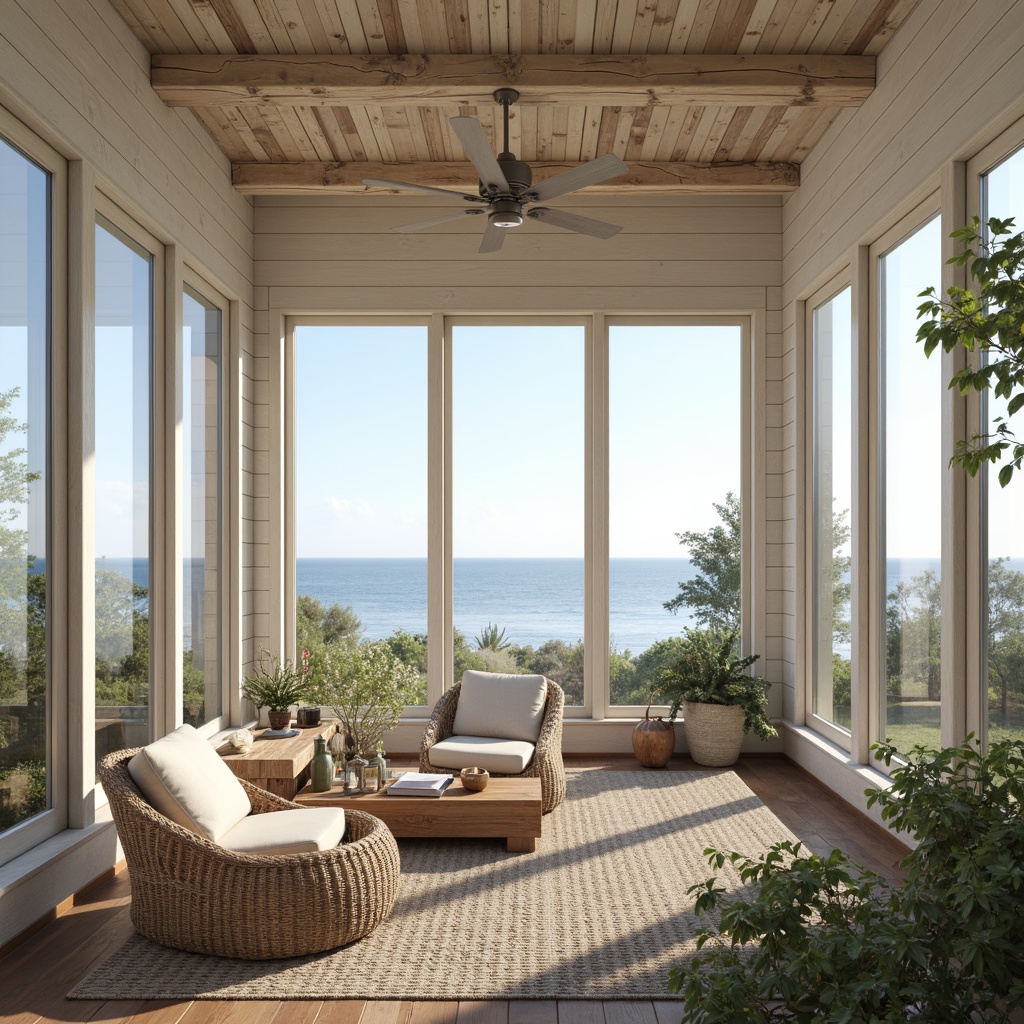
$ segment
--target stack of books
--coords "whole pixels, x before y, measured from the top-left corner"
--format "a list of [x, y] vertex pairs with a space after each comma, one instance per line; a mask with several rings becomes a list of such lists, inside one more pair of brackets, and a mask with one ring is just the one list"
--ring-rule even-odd
[[388, 795], [405, 796], [440, 797], [452, 782], [454, 778], [450, 775], [426, 773], [411, 771], [403, 774], [388, 786], [387, 791]]

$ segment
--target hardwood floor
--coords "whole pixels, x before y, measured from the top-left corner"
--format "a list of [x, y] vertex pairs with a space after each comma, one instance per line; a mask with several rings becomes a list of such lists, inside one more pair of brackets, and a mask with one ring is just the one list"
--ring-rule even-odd
[[[678, 1024], [678, 1004], [668, 1001], [607, 1000], [410, 1002], [346, 1000], [330, 1001], [71, 1001], [64, 994], [117, 947], [132, 930], [127, 911], [130, 900], [128, 872], [122, 872], [80, 900], [67, 912], [0, 959], [0, 1019], [5, 1024], [32, 1024], [48, 1022], [132, 1022], [136, 1024], [368, 1024]], [[905, 848], [851, 809], [782, 757], [745, 758], [734, 768], [739, 776], [808, 847], [823, 854], [837, 845], [859, 862], [895, 880]], [[567, 759], [567, 767], [597, 770], [627, 770], [640, 768], [633, 759]], [[696, 770], [686, 758], [673, 760], [668, 770]]]

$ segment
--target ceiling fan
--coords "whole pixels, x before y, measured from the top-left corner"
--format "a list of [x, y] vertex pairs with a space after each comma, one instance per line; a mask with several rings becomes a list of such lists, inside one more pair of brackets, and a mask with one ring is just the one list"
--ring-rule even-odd
[[431, 186], [373, 178], [362, 179], [365, 185], [404, 189], [459, 198], [478, 205], [392, 228], [396, 232], [415, 231], [466, 215], [487, 214], [487, 219], [479, 253], [491, 253], [502, 247], [507, 229], [522, 225], [525, 216], [564, 229], [600, 238], [609, 238], [621, 230], [620, 226], [571, 213], [540, 206], [524, 211], [528, 204], [547, 201], [584, 187], [627, 173], [629, 168], [618, 156], [608, 154], [546, 179], [534, 186], [530, 167], [509, 152], [509, 108], [519, 97], [518, 90], [503, 87], [493, 93], [495, 101], [502, 106], [504, 114], [504, 150], [495, 158], [480, 122], [472, 117], [454, 117], [449, 121], [480, 177], [479, 195], [468, 194]]

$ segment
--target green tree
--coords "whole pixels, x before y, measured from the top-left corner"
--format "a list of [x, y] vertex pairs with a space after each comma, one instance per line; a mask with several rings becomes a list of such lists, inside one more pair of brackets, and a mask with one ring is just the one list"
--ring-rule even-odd
[[1019, 714], [1024, 706], [1024, 572], [1009, 569], [1006, 558], [996, 558], [989, 561], [988, 578], [988, 682], [990, 711], [998, 711], [1003, 722]]
[[25, 513], [29, 497], [29, 485], [37, 477], [27, 468], [27, 449], [22, 446], [14, 447], [8, 437], [25, 433], [28, 428], [11, 414], [11, 406], [20, 393], [18, 387], [0, 392], [0, 654], [4, 667], [0, 669], [0, 704], [5, 704], [23, 695], [26, 687], [25, 666], [29, 655], [26, 636], [31, 566], [27, 531], [18, 525]]
[[487, 649], [497, 652], [512, 647], [512, 641], [506, 637], [505, 629], [501, 629], [495, 624], [488, 623], [479, 636], [474, 638], [478, 651]]
[[691, 610], [695, 622], [718, 633], [738, 633], [740, 628], [741, 576], [741, 511], [739, 498], [730, 490], [722, 504], [712, 503], [722, 521], [704, 532], [688, 531], [676, 535], [688, 551], [691, 562], [700, 571], [695, 579], [679, 583], [679, 595], [664, 603], [664, 607], [675, 614], [683, 606]]
[[345, 640], [358, 638], [362, 630], [362, 623], [351, 607], [334, 604], [327, 608], [310, 595], [299, 595], [296, 600], [296, 633], [297, 647], [300, 652], [304, 649], [312, 650], [320, 647], [335, 645]]
[[990, 219], [987, 224], [991, 242], [985, 240], [979, 218], [950, 235], [963, 245], [963, 251], [946, 262], [961, 266], [969, 264], [969, 273], [976, 283], [976, 292], [954, 286], [947, 290], [948, 299], [940, 299], [933, 286], [919, 295], [925, 300], [918, 308], [918, 318], [924, 321], [917, 330], [917, 340], [923, 342], [925, 354], [929, 357], [940, 344], [946, 353], [959, 346], [969, 353], [979, 351], [983, 358], [955, 372], [948, 385], [962, 394], [989, 389], [1007, 402], [1007, 418], [997, 417], [995, 430], [958, 443], [949, 464], [962, 466], [973, 476], [984, 463], [996, 465], [1005, 458], [1009, 460], [998, 471], [999, 484], [1005, 487], [1024, 461], [1024, 440], [1017, 438], [1006, 422], [1024, 407], [1024, 233], [1012, 234], [1013, 220]]
[[[664, 607], [675, 614], [682, 607], [690, 608], [694, 622], [718, 634], [739, 634], [741, 623], [741, 511], [739, 497], [728, 491], [723, 504], [713, 503], [721, 521], [704, 532], [689, 531], [675, 535], [688, 550], [690, 559], [699, 572], [695, 579], [679, 583], [679, 594], [664, 603]], [[833, 512], [831, 546], [833, 553], [831, 572], [833, 595], [833, 634], [836, 642], [849, 642], [850, 557], [841, 553], [851, 536], [847, 510]]]
[[886, 625], [887, 692], [890, 698], [925, 697], [935, 702], [940, 698], [941, 582], [935, 571], [927, 570], [908, 581], [900, 581], [887, 596]]

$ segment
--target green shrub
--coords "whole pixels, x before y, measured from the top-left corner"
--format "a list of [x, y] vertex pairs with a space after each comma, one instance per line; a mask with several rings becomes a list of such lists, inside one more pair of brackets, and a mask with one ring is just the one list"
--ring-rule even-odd
[[[799, 844], [780, 843], [756, 860], [711, 849], [705, 851], [716, 872], [731, 864], [747, 888], [734, 896], [712, 878], [689, 889], [700, 913], [721, 912], [717, 925], [700, 930], [696, 955], [670, 972], [670, 988], [683, 994], [683, 1019], [689, 1024], [785, 1021], [833, 1024], [915, 1021], [919, 1024], [998, 1024], [1009, 1020], [1008, 1012], [1024, 1002], [1024, 741], [999, 741], [983, 754], [970, 736], [965, 744], [937, 751], [918, 746], [892, 773], [892, 788], [868, 792], [868, 804], [879, 804], [883, 818], [918, 843], [902, 863], [907, 881], [895, 886], [834, 850], [827, 858], [804, 853]], [[876, 756], [891, 765], [896, 748], [876, 746]]]

